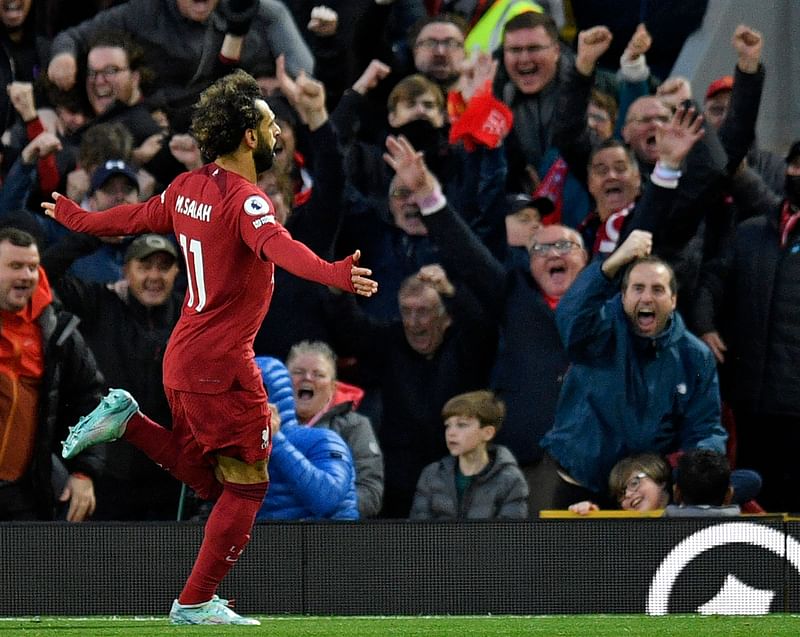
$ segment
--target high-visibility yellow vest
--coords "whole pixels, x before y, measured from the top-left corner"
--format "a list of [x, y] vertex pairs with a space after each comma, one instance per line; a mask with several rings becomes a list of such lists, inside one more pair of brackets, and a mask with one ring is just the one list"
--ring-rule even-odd
[[471, 55], [477, 51], [491, 53], [500, 46], [505, 25], [510, 19], [522, 13], [531, 11], [539, 13], [544, 13], [543, 7], [531, 0], [496, 0], [493, 4], [470, 31], [465, 41], [465, 48], [467, 55]]

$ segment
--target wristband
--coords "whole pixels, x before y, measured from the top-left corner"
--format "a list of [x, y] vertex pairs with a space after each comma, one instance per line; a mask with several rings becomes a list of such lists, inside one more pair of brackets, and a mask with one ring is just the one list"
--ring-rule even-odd
[[650, 178], [653, 183], [664, 188], [675, 189], [682, 174], [680, 170], [668, 167], [659, 161], [652, 172]]
[[639, 55], [635, 60], [628, 60], [623, 53], [620, 59], [619, 75], [622, 80], [629, 82], [641, 82], [647, 80], [650, 75], [650, 70], [644, 54]]
[[437, 185], [432, 192], [429, 193], [422, 197], [415, 197], [415, 200], [420, 209], [421, 214], [425, 216], [429, 215], [441, 209], [446, 205], [447, 201], [441, 190], [441, 188]]
[[79, 472], [74, 472], [70, 474], [72, 478], [73, 477], [78, 479], [87, 480], [91, 480], [90, 476], [82, 472], [77, 471]]

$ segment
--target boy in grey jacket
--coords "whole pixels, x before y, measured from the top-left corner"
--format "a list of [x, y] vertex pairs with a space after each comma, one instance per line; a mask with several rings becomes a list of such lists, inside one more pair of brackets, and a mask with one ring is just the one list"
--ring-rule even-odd
[[427, 466], [420, 475], [410, 515], [412, 519], [524, 519], [528, 517], [528, 486], [514, 457], [506, 447], [491, 444], [504, 419], [506, 406], [491, 391], [483, 390], [460, 394], [450, 399], [443, 407], [442, 416], [444, 422], [446, 443], [451, 455]]

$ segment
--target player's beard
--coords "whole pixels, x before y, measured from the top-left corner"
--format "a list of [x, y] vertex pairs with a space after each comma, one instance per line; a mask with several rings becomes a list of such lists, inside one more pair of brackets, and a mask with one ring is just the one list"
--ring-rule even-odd
[[274, 147], [270, 147], [265, 137], [257, 129], [257, 144], [253, 152], [253, 159], [256, 173], [260, 174], [272, 168], [275, 156]]

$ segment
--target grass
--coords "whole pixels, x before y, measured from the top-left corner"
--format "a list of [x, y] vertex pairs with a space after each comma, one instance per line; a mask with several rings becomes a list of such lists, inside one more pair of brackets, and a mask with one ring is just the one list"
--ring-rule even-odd
[[52, 617], [17, 619], [0, 619], [0, 636], [99, 637], [156, 637], [193, 635], [220, 636], [249, 634], [256, 635], [303, 637], [351, 636], [356, 637], [418, 637], [486, 637], [494, 635], [506, 637], [539, 635], [554, 636], [672, 636], [690, 635], [694, 637], [767, 635], [780, 637], [800, 635], [800, 616], [774, 614], [757, 617], [678, 615], [655, 617], [640, 615], [503, 616], [489, 617], [261, 617], [261, 627], [232, 626], [228, 627], [195, 626], [185, 627], [170, 626], [164, 618], [66, 618]]

